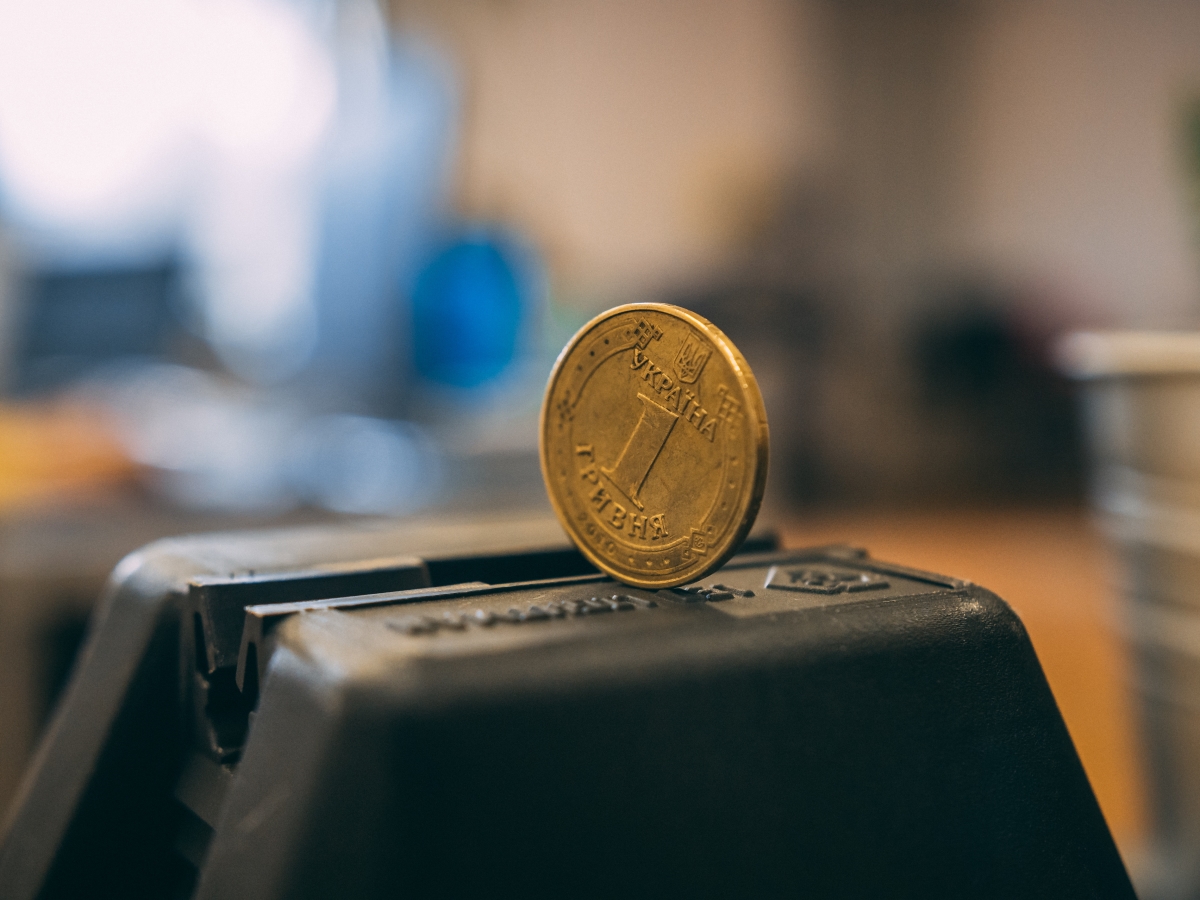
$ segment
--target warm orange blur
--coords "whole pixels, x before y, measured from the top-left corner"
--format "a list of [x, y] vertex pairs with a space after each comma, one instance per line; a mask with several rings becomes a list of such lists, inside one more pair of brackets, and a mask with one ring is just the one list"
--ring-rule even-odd
[[0, 404], [0, 513], [9, 513], [34, 504], [63, 499], [77, 500], [129, 481], [136, 469], [109, 426], [97, 415], [78, 404]]

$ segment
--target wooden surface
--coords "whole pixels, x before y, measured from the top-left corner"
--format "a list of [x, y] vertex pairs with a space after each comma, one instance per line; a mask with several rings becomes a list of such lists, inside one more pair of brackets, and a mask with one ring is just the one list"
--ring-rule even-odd
[[1138, 852], [1144, 833], [1143, 791], [1125, 653], [1115, 631], [1116, 601], [1111, 558], [1104, 543], [1090, 525], [1085, 510], [1055, 510], [852, 512], [795, 517], [782, 528], [786, 547], [796, 547], [836, 542], [865, 547], [873, 557], [974, 581], [1004, 598], [1022, 617], [1113, 834], [1127, 860]]

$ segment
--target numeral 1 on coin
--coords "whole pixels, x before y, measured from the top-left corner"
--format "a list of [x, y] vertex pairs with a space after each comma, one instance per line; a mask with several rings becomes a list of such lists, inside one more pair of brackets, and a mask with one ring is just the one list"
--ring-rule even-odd
[[645, 509], [638, 497], [638, 493], [660, 453], [679, 416], [643, 394], [638, 393], [638, 398], [643, 404], [642, 414], [613, 468], [601, 467], [604, 474], [629, 497], [639, 510]]

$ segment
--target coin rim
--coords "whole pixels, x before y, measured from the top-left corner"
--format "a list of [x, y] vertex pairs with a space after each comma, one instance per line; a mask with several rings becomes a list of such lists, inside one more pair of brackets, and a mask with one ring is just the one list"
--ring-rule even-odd
[[[757, 381], [749, 365], [734, 343], [715, 325], [703, 317], [682, 307], [664, 303], [634, 303], [614, 307], [596, 316], [580, 327], [558, 355], [547, 382], [539, 418], [538, 449], [544, 487], [553, 510], [569, 539], [584, 556], [602, 572], [625, 584], [648, 589], [667, 589], [699, 580], [717, 569], [734, 555], [750, 531], [758, 515], [765, 490], [769, 457], [769, 432], [765, 408]], [[614, 571], [611, 564], [593, 552], [589, 545], [575, 535], [570, 520], [552, 488], [551, 475], [548, 465], [547, 426], [552, 390], [567, 358], [583, 337], [607, 319], [634, 311], [653, 311], [682, 319], [706, 334], [731, 367], [745, 400], [743, 413], [754, 417], [758, 435], [756, 443], [755, 475], [741, 523], [724, 551], [696, 570], [660, 580], [638, 578]]]

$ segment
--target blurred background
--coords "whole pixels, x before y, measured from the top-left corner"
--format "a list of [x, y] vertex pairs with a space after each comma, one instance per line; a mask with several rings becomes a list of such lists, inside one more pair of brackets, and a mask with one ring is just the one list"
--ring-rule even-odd
[[342, 518], [547, 507], [536, 459], [536, 419], [554, 356], [584, 321], [616, 303], [657, 300], [683, 304], [710, 318], [742, 348], [764, 389], [773, 438], [767, 517], [790, 543], [850, 540], [883, 557], [981, 581], [1010, 601], [1026, 621], [1111, 826], [1136, 877], [1153, 883], [1144, 765], [1107, 551], [1084, 510], [1086, 474], [1078, 398], [1053, 361], [1055, 339], [1075, 328], [1195, 329], [1200, 319], [1200, 6], [1183, 0], [393, 0], [0, 0], [0, 804], [7, 802], [84, 632], [87, 613], [107, 573], [123, 554], [168, 533]]

